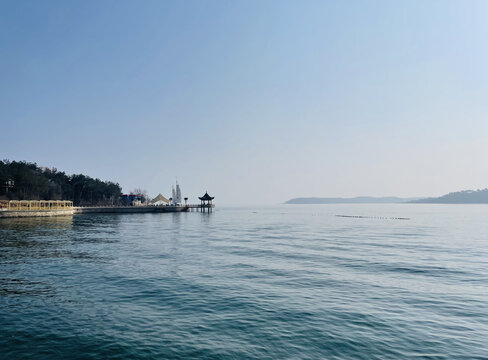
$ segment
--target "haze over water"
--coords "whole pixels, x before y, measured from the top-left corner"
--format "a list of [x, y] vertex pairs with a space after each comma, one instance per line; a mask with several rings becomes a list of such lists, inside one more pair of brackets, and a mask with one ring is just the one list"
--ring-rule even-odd
[[[265, 208], [217, 208], [213, 214], [188, 213], [113, 215], [85, 215], [47, 219], [0, 219], [0, 357], [8, 359], [23, 358], [47, 359], [60, 358], [277, 359], [488, 359], [488, 240], [487, 206], [399, 205], [368, 205], [287, 205]], [[335, 215], [360, 215], [366, 218], [348, 218]]]

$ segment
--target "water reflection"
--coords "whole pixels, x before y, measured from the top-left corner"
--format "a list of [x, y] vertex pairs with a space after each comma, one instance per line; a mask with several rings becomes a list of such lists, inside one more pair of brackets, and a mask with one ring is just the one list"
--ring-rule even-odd
[[[89, 214], [85, 215], [75, 216], [73, 219], [73, 229], [75, 237], [74, 236], [75, 241], [85, 243], [114, 243], [119, 242], [125, 228], [121, 224], [122, 219], [125, 214]], [[126, 217], [126, 221], [131, 219]]]
[[58, 270], [54, 272], [72, 271], [73, 267], [85, 263], [104, 263], [113, 260], [92, 243], [108, 243], [120, 241], [118, 231], [110, 231], [118, 228], [117, 224], [120, 220], [116, 217], [105, 217], [102, 221], [91, 216], [61, 216], [59, 217], [19, 218], [12, 218], [0, 219], [0, 295], [4, 296], [29, 295], [46, 295], [54, 292], [53, 286], [42, 277], [38, 279], [39, 264], [47, 264]]
[[17, 218], [1, 219], [0, 224], [0, 262], [3, 259], [10, 260], [20, 258], [28, 257], [31, 251], [37, 252], [49, 248], [56, 247], [56, 243], [66, 241], [66, 234], [72, 232], [73, 224], [73, 216], [61, 216], [63, 217], [37, 218]]
[[181, 216], [187, 213], [178, 213], [174, 212], [176, 213], [172, 213], [172, 222], [175, 227], [179, 227], [181, 224]]
[[[110, 259], [106, 256], [101, 256], [96, 248], [84, 246], [84, 243], [103, 242], [114, 242], [119, 240], [118, 235], [102, 229], [107, 222], [94, 221], [89, 218], [66, 216], [47, 218], [29, 218], [1, 219], [0, 224], [0, 273], [6, 274], [10, 268], [19, 265], [26, 265], [39, 262], [43, 259], [66, 259], [80, 261], [106, 261]], [[25, 284], [25, 282], [14, 280], [16, 284]], [[79, 227], [85, 227], [84, 231], [79, 231]], [[7, 280], [3, 279], [0, 283], [1, 286]]]
[[5, 230], [14, 230], [18, 231], [27, 230], [32, 231], [30, 230], [38, 228], [49, 229], [71, 229], [73, 225], [73, 216], [55, 216], [51, 217], [37, 217], [15, 218], [0, 218], [0, 231]]
[[213, 215], [213, 213], [204, 212], [200, 212], [200, 215], [201, 223], [208, 225], [210, 222], [210, 220]]

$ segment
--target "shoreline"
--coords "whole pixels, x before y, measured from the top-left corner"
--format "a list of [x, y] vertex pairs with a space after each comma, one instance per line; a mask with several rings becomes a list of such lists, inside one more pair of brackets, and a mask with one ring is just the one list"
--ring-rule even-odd
[[133, 206], [101, 207], [74, 207], [70, 209], [56, 210], [6, 210], [0, 211], [0, 218], [38, 217], [66, 216], [70, 216], [82, 214], [97, 213], [164, 213], [185, 212], [189, 212], [194, 208], [189, 205], [183, 205], [181, 206]]

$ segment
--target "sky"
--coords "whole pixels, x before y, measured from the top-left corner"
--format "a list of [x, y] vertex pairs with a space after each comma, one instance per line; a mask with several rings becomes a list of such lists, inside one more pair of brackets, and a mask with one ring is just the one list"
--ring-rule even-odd
[[191, 203], [208, 190], [218, 205], [277, 204], [294, 197], [400, 196], [405, 197], [439, 196], [456, 190], [488, 188], [488, 1], [411, 0], [386, 1], [256, 1], [149, 1], [74, 1], [0, 0], [0, 159], [35, 161], [39, 166], [54, 167], [70, 174], [79, 173], [120, 183], [125, 193], [141, 187], [154, 196], [161, 192], [168, 197], [176, 178]]

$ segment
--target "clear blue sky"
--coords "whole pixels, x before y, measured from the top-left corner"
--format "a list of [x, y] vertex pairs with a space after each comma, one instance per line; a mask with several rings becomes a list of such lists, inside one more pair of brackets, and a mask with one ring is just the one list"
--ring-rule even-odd
[[167, 196], [176, 175], [185, 194], [192, 199], [208, 190], [220, 204], [278, 203], [297, 196], [328, 196], [387, 195], [410, 196], [440, 195], [447, 192], [488, 187], [488, 1], [204, 1], [26, 1], [0, 0], [0, 158], [36, 162], [40, 165], [119, 182], [126, 192], [140, 186], [153, 195], [161, 192]]

